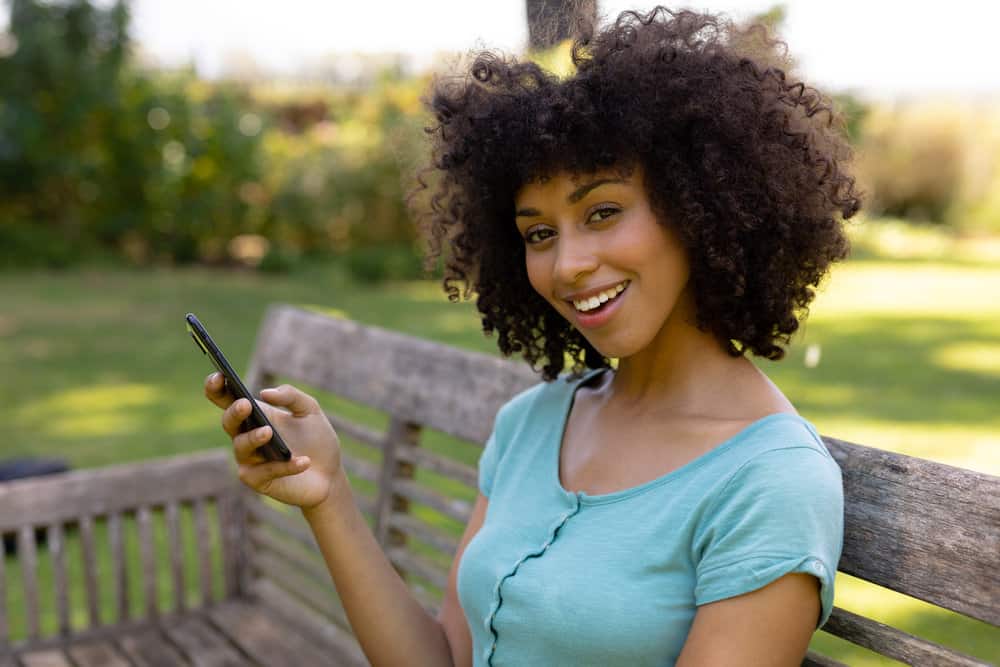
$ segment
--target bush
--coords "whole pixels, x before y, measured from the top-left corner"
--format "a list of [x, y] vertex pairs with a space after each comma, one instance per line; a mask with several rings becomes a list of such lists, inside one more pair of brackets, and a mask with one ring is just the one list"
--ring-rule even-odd
[[[250, 226], [247, 204], [235, 196], [242, 184], [259, 179], [258, 137], [261, 121], [245, 111], [247, 94], [234, 86], [201, 84], [190, 70], [168, 74], [148, 74], [131, 67], [126, 58], [129, 46], [127, 5], [121, 1], [104, 11], [85, 1], [62, 4], [17, 0], [12, 3], [9, 43], [17, 45], [0, 58], [0, 227], [30, 252], [22, 261], [43, 263], [75, 261], [90, 248], [110, 247], [136, 261], [191, 262]], [[73, 253], [62, 253], [57, 238], [73, 244]], [[38, 235], [37, 241], [26, 241], [22, 232]]]
[[412, 245], [389, 244], [359, 247], [345, 254], [343, 259], [351, 275], [360, 282], [369, 283], [377, 283], [389, 280], [408, 280], [424, 278], [421, 256]]
[[923, 103], [894, 107], [874, 107], [863, 121], [858, 156], [859, 177], [870, 196], [866, 206], [871, 215], [896, 217], [948, 225], [964, 232], [1000, 232], [1000, 110], [982, 106], [965, 106]]

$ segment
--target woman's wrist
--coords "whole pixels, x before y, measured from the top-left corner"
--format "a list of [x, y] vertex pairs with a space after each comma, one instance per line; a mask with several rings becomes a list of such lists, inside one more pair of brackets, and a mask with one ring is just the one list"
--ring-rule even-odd
[[353, 507], [355, 502], [349, 480], [345, 472], [340, 468], [330, 484], [330, 491], [324, 500], [312, 506], [299, 508], [308, 522], [324, 516], [342, 516], [344, 511]]

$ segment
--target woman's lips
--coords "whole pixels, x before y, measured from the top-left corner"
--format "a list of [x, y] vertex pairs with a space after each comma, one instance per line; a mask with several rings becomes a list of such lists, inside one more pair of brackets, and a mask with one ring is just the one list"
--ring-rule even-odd
[[596, 328], [604, 325], [615, 313], [621, 306], [624, 297], [631, 286], [631, 281], [622, 292], [592, 311], [582, 312], [571, 306], [578, 324], [582, 328]]

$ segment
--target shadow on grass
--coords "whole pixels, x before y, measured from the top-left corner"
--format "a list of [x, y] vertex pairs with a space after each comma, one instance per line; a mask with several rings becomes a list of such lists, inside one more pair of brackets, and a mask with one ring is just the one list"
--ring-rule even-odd
[[[1000, 334], [1000, 323], [952, 318], [933, 318], [881, 317], [866, 315], [811, 322], [786, 361], [776, 364], [762, 364], [762, 368], [773, 377], [804, 413], [815, 419], [853, 419], [900, 424], [946, 424], [982, 428], [990, 423], [1000, 425], [996, 404], [1000, 397], [1000, 373], [989, 367], [971, 368], [942, 363], [938, 354], [944, 347], [959, 343], [996, 347]], [[822, 362], [816, 368], [807, 368], [802, 362], [802, 347], [817, 343], [822, 349]]]

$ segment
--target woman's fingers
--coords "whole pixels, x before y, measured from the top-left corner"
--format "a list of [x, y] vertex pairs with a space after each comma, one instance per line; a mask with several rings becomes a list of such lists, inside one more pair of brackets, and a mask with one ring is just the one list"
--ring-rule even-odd
[[260, 392], [261, 398], [269, 404], [285, 408], [291, 412], [293, 416], [300, 417], [317, 412], [319, 408], [318, 403], [313, 397], [290, 385], [284, 384], [278, 387], [265, 389]]
[[249, 401], [244, 398], [240, 398], [231, 403], [224, 411], [221, 419], [223, 428], [230, 437], [234, 438], [241, 433], [241, 425], [246, 418], [251, 414], [251, 406]]
[[204, 392], [206, 397], [213, 403], [219, 407], [225, 409], [231, 405], [235, 397], [228, 391], [221, 373], [216, 372], [207, 376], [204, 385]]
[[257, 453], [257, 449], [269, 441], [272, 435], [272, 429], [267, 425], [236, 435], [233, 439], [235, 458], [238, 463], [250, 463], [261, 462], [266, 460], [263, 456]]
[[265, 492], [272, 481], [277, 478], [301, 473], [309, 467], [309, 457], [299, 456], [286, 462], [282, 461], [256, 464], [240, 464], [239, 469], [239, 479], [245, 484], [256, 491]]

